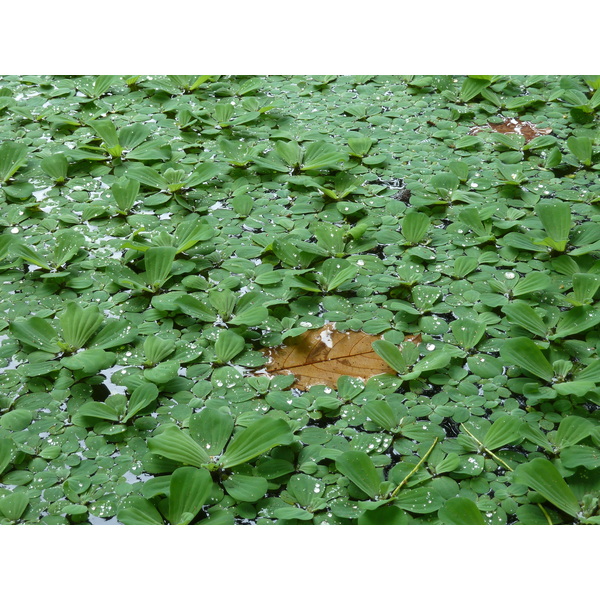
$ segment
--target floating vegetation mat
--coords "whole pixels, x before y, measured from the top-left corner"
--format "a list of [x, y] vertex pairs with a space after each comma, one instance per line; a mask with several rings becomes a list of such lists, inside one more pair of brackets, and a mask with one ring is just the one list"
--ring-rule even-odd
[[0, 76], [0, 523], [9, 524], [600, 524], [600, 306], [599, 134], [600, 76], [138, 76]]

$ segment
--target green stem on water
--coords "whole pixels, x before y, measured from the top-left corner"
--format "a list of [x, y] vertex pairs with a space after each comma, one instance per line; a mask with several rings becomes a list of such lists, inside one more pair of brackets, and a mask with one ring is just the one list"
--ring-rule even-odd
[[480, 445], [484, 452], [488, 454], [506, 469], [509, 471], [513, 471], [513, 469], [505, 462], [500, 458], [493, 453], [492, 451], [485, 447], [483, 443], [479, 440], [466, 428], [463, 423], [462, 426], [466, 433], [476, 441]]
[[410, 472], [406, 476], [401, 482], [394, 490], [391, 494], [389, 500], [393, 500], [399, 491], [413, 474], [414, 474], [428, 457], [432, 451], [438, 440], [437, 436], [430, 447], [425, 454]]

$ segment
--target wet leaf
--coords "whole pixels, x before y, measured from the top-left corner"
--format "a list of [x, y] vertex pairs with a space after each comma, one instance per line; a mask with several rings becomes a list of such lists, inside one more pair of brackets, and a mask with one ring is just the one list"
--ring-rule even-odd
[[330, 324], [318, 330], [311, 330], [299, 336], [286, 340], [286, 345], [266, 352], [271, 361], [265, 368], [270, 375], [292, 374], [296, 375], [296, 388], [307, 389], [314, 385], [327, 385], [335, 389], [338, 377], [345, 375], [367, 380], [374, 375], [385, 373], [394, 373], [372, 348], [371, 343], [381, 338], [360, 332], [338, 332]]

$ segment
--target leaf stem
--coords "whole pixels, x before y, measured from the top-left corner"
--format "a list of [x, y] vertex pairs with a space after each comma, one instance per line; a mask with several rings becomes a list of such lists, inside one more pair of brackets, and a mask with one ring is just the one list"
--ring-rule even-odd
[[425, 454], [410, 472], [406, 476], [401, 482], [393, 491], [390, 496], [389, 500], [394, 499], [397, 494], [404, 485], [408, 480], [419, 468], [428, 457], [437, 443], [438, 439], [437, 436], [430, 447]]
[[499, 463], [506, 469], [509, 471], [514, 471], [509, 465], [496, 455], [490, 450], [467, 429], [463, 422], [462, 426], [466, 433], [476, 441], [480, 445], [484, 452], [488, 454], [495, 460]]
[[[509, 471], [513, 472], [513, 470], [510, 466], [497, 456], [491, 451], [467, 429], [463, 422], [462, 426], [466, 433], [476, 441], [483, 449], [487, 453]], [[553, 525], [552, 521], [548, 513], [540, 503], [536, 503], [544, 515], [547, 520], [549, 525]]]

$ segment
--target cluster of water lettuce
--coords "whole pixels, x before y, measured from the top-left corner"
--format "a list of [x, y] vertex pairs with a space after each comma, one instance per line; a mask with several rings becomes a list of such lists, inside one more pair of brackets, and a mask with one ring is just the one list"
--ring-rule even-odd
[[[0, 513], [6, 523], [95, 523], [110, 519], [125, 523], [597, 523], [599, 462], [598, 258], [600, 247], [596, 140], [599, 79], [576, 77], [43, 77], [0, 78], [0, 290], [0, 478]], [[397, 374], [362, 380], [342, 376], [336, 390], [321, 385], [299, 393], [291, 376], [254, 376], [266, 361], [261, 349], [327, 324], [384, 336], [376, 349]], [[530, 121], [553, 132], [531, 139], [486, 128], [507, 118]], [[420, 334], [420, 344], [403, 342]]]

